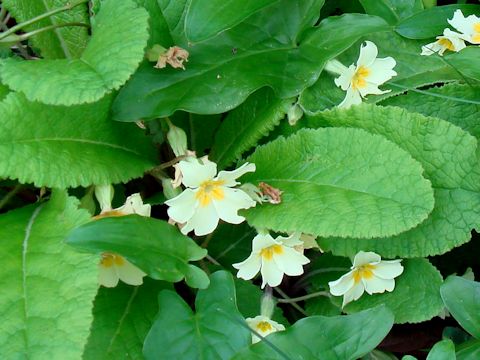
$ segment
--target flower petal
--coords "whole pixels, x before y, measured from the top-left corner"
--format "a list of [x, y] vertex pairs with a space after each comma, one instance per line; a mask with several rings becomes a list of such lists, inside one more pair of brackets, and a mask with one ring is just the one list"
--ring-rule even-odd
[[247, 259], [242, 262], [231, 265], [236, 269], [238, 269], [237, 277], [242, 279], [249, 280], [253, 278], [257, 275], [260, 270], [261, 266], [261, 256], [257, 253], [252, 253]]
[[474, 15], [470, 15], [467, 17], [465, 17], [460, 9], [457, 9], [454, 14], [453, 18], [446, 21], [460, 32], [470, 38], [474, 32], [474, 23], [480, 22], [480, 18], [479, 18]]
[[283, 254], [273, 255], [273, 260], [277, 265], [280, 270], [287, 275], [292, 276], [296, 276], [300, 275], [304, 273], [303, 265], [307, 264], [311, 261], [302, 254], [294, 249], [289, 247], [283, 246]]
[[362, 279], [363, 285], [364, 283], [365, 290], [369, 295], [376, 293], [384, 293], [387, 289], [387, 291], [391, 291], [393, 290], [395, 285], [395, 281], [392, 279], [382, 279], [378, 277], [374, 276], [367, 280], [364, 276]]
[[361, 45], [359, 57], [356, 64], [357, 68], [361, 66], [370, 67], [376, 58], [378, 54], [378, 50], [376, 45], [373, 42], [369, 41], [365, 41], [365, 43]]
[[203, 160], [203, 165], [196, 159], [190, 161], [184, 160], [179, 162], [179, 167], [182, 173], [182, 183], [187, 187], [195, 188], [199, 186], [202, 182], [206, 181], [211, 180], [215, 177], [217, 171], [217, 167], [216, 163], [212, 162], [207, 159]]
[[369, 252], [359, 251], [355, 256], [353, 264], [353, 267], [357, 268], [363, 265], [369, 264], [372, 263], [377, 263], [381, 261], [381, 256], [373, 252]]
[[353, 105], [358, 105], [362, 103], [362, 99], [360, 93], [356, 90], [355, 90], [350, 87], [347, 91], [346, 95], [344, 99], [338, 106], [338, 108], [349, 108]]
[[126, 260], [125, 259], [123, 265], [116, 265], [117, 269], [118, 277], [125, 283], [131, 285], [141, 285], [143, 282], [143, 277], [147, 275], [140, 269]]
[[383, 91], [378, 88], [378, 85], [368, 82], [367, 82], [365, 87], [360, 89], [359, 90], [361, 96], [364, 97], [365, 97], [370, 94], [377, 95], [378, 95], [390, 92], [392, 90], [387, 90]]
[[396, 61], [391, 57], [386, 57], [388, 58], [375, 59], [371, 67], [371, 71], [366, 80], [368, 83], [372, 83], [378, 85], [380, 85], [391, 79], [392, 77], [398, 75], [393, 69], [396, 65]]
[[217, 226], [219, 221], [219, 217], [213, 203], [210, 203], [209, 205], [196, 208], [193, 216], [189, 219], [185, 225], [181, 230], [182, 234], [186, 234], [192, 230], [194, 230], [195, 235], [200, 236], [206, 235], [214, 231]]
[[444, 47], [440, 45], [438, 41], [436, 41], [422, 46], [422, 50], [421, 55], [425, 56], [429, 56], [435, 54], [435, 53], [439, 53], [439, 55], [442, 55], [445, 50], [445, 48]]
[[334, 79], [335, 84], [343, 90], [346, 91], [351, 87], [351, 83], [356, 69], [354, 65], [352, 64], [347, 68], [343, 71], [339, 77]]
[[330, 293], [335, 296], [339, 296], [343, 295], [353, 288], [355, 284], [353, 276], [353, 271], [350, 271], [342, 276], [338, 279], [334, 281], [329, 282], [328, 284], [330, 288]]
[[196, 191], [191, 189], [187, 188], [182, 193], [175, 197], [165, 202], [165, 204], [169, 206], [167, 212], [170, 218], [179, 223], [184, 223], [188, 221], [194, 215], [196, 208], [196, 204], [197, 200], [195, 196]]
[[275, 287], [281, 284], [284, 275], [282, 271], [281, 271], [273, 260], [268, 260], [262, 259], [261, 270], [262, 279], [262, 283], [261, 288], [263, 289], [267, 283], [270, 287]]
[[257, 234], [252, 241], [252, 244], [253, 252], [258, 252], [262, 250], [264, 248], [275, 245], [282, 245], [274, 239], [273, 238], [270, 234]]
[[303, 241], [299, 239], [302, 235], [302, 233], [300, 232], [295, 232], [288, 236], [289, 237], [278, 236], [275, 240], [281, 243], [286, 246], [292, 247], [300, 245], [303, 245]]
[[144, 204], [140, 194], [138, 192], [127, 197], [125, 204], [121, 207], [114, 210], [116, 210], [125, 214], [125, 215], [132, 214], [137, 214], [143, 216], [150, 217], [151, 213], [151, 204]]
[[119, 277], [116, 271], [115, 266], [110, 266], [106, 267], [106, 266], [99, 265], [98, 278], [99, 284], [105, 287], [109, 287], [109, 288], [117, 286], [117, 285], [119, 281]]
[[349, 302], [357, 300], [363, 295], [364, 291], [364, 286], [362, 282], [360, 282], [356, 284], [346, 293], [344, 295], [342, 306], [342, 308], [346, 306]]
[[247, 194], [243, 191], [239, 189], [234, 189], [227, 187], [222, 187], [224, 195], [224, 199], [218, 200], [214, 199], [213, 203], [217, 211], [219, 218], [227, 222], [234, 224], [238, 224], [244, 221], [246, 219], [243, 217], [238, 215], [238, 210], [243, 209], [247, 209], [256, 205], [256, 202]]
[[240, 183], [236, 181], [236, 179], [249, 172], [255, 172], [256, 168], [255, 164], [249, 163], [247, 162], [237, 169], [236, 169], [232, 171], [220, 171], [217, 178], [218, 180], [222, 180], [225, 182], [224, 185], [230, 187], [231, 187], [236, 185]]
[[376, 276], [383, 279], [393, 279], [397, 277], [403, 273], [404, 267], [400, 264], [401, 260], [394, 260], [392, 261], [381, 261], [379, 264], [375, 265], [375, 268], [371, 270], [374, 274]]

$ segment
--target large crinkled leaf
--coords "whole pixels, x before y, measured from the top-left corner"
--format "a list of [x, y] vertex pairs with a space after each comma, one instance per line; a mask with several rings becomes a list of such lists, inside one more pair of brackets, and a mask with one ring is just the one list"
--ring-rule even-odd
[[480, 339], [480, 283], [457, 276], [451, 276], [444, 283], [440, 290], [442, 298], [448, 310], [464, 329], [477, 339]]
[[[463, 80], [463, 76], [439, 56], [420, 56], [421, 48], [425, 41], [411, 40], [404, 38], [392, 31], [383, 31], [364, 37], [363, 40], [368, 40], [373, 42], [378, 46], [379, 58], [392, 57], [397, 61], [394, 69], [398, 75], [379, 87], [383, 90], [390, 90], [390, 92], [382, 95], [367, 95], [367, 102], [375, 103], [407, 90], [433, 84], [447, 82], [455, 80]], [[334, 79], [338, 75], [322, 74], [318, 81], [303, 92], [300, 98], [300, 103], [306, 112], [310, 114], [321, 111], [339, 104], [345, 96], [345, 92], [335, 85]], [[346, 67], [357, 62], [361, 41], [342, 54], [338, 58]]]
[[[277, 332], [268, 336], [269, 343], [262, 341], [237, 354], [232, 360], [277, 360], [289, 359], [293, 360], [312, 359], [335, 360], [352, 360], [359, 359], [375, 348], [388, 333], [393, 325], [393, 316], [390, 311], [382, 306], [353, 315], [328, 317], [312, 316], [299, 320], [291, 327], [283, 331]], [[276, 347], [271, 346], [270, 343]]]
[[273, 4], [280, 0], [196, 0], [189, 3], [185, 21], [186, 36], [189, 41], [194, 42], [202, 41], [214, 36], [225, 30], [230, 28], [238, 24], [254, 13], [267, 6]]
[[235, 288], [233, 279], [231, 274], [225, 271], [220, 271], [212, 274], [210, 286], [205, 290], [200, 290], [197, 295], [195, 303], [195, 313], [176, 292], [165, 290], [161, 292], [158, 298], [160, 311], [146, 339], [144, 347], [144, 355], [147, 360], [176, 359], [205, 359], [214, 360], [229, 359], [239, 350], [247, 346], [251, 340], [251, 335], [241, 315], [237, 310]]
[[0, 74], [4, 83], [13, 89], [24, 93], [29, 100], [56, 105], [68, 105], [95, 102], [108, 93], [124, 84], [137, 67], [144, 55], [144, 51], [148, 38], [148, 14], [144, 9], [139, 7], [131, 0], [118, 1], [114, 0], [106, 0], [102, 5], [100, 12], [96, 17], [92, 32], [93, 34], [85, 50], [79, 59], [69, 60], [65, 59], [53, 60], [17, 61], [9, 59], [3, 61]]
[[346, 110], [337, 110], [327, 111], [309, 119], [308, 126], [314, 128], [327, 125], [331, 126], [361, 128], [373, 133], [382, 135], [408, 152], [424, 166], [426, 176], [433, 184], [435, 196], [435, 208], [426, 221], [409, 231], [390, 237], [371, 239], [350, 238], [344, 239], [338, 237], [320, 239], [321, 248], [330, 250], [339, 255], [352, 256], [362, 249], [374, 251], [386, 257], [416, 257], [442, 254], [470, 240], [472, 229], [480, 225], [480, 197], [476, 155], [477, 147], [477, 140], [468, 133], [448, 122], [434, 118], [428, 118], [416, 113], [410, 113], [403, 109], [391, 107], [379, 107], [372, 105], [362, 105]]
[[396, 25], [400, 20], [408, 17], [424, 9], [422, 0], [359, 0], [367, 14], [379, 16], [385, 19], [389, 24]]
[[162, 220], [134, 215], [130, 216], [110, 217], [90, 222], [72, 231], [67, 238], [67, 243], [80, 250], [94, 253], [113, 252], [123, 256], [143, 270], [154, 279], [172, 282], [178, 282], [185, 278], [186, 283], [193, 287], [203, 288], [207, 287], [209, 281], [207, 275], [197, 267], [188, 262], [197, 261], [205, 257], [207, 251], [199, 246], [191, 239], [183, 234], [175, 227]]
[[350, 303], [343, 309], [348, 313], [353, 313], [377, 306], [383, 304], [392, 311], [395, 319], [395, 323], [416, 323], [428, 320], [439, 314], [443, 308], [443, 304], [440, 294], [440, 290], [443, 280], [441, 275], [438, 270], [425, 259], [418, 258], [405, 260], [401, 263], [404, 267], [404, 271], [400, 276], [395, 279], [395, 287], [393, 292], [386, 292], [382, 294], [377, 294], [369, 295], [366, 293], [358, 300]]
[[[362, 14], [351, 14], [325, 20], [304, 38], [300, 36], [306, 29], [311, 29], [312, 14], [318, 14], [322, 0], [295, 1], [281, 0], [276, 4], [253, 15], [242, 23], [212, 39], [193, 46], [182, 40], [182, 35], [177, 28], [183, 29], [178, 18], [182, 13], [174, 12], [173, 19], [167, 21], [174, 30], [172, 35], [190, 54], [185, 71], [171, 68], [159, 69], [154, 68], [152, 63], [143, 63], [132, 78], [121, 91], [114, 105], [115, 120], [132, 121], [167, 116], [178, 110], [204, 114], [222, 113], [239, 105], [252, 93], [261, 87], [268, 86], [274, 89], [277, 96], [281, 98], [291, 97], [299, 93], [317, 79], [326, 61], [342, 52], [361, 36], [387, 28], [387, 25], [383, 19]], [[174, 9], [172, 4], [169, 9]]]
[[480, 11], [480, 5], [462, 5], [454, 4], [456, 5], [436, 6], [417, 13], [405, 19], [398, 24], [395, 29], [399, 34], [407, 38], [414, 39], [422, 39], [433, 38], [442, 34], [444, 29], [448, 27], [447, 19], [452, 19], [454, 12], [459, 8], [465, 16], [472, 14], [478, 14]]
[[450, 122], [469, 132], [480, 139], [480, 120], [478, 116], [480, 112], [480, 86], [473, 86], [464, 84], [452, 83], [439, 88], [436, 87], [418, 92], [410, 92], [407, 94], [390, 98], [381, 102], [380, 105], [388, 105], [401, 107], [409, 111], [421, 113], [426, 116], [433, 116]]
[[415, 226], [424, 220], [433, 208], [433, 193], [430, 182], [422, 177], [423, 169], [408, 153], [382, 137], [353, 129], [329, 129], [302, 130], [286, 139], [282, 137], [257, 149], [247, 160], [256, 164], [256, 172], [243, 177], [241, 182], [264, 182], [283, 191], [281, 205], [263, 204], [244, 212], [249, 223], [256, 228], [267, 228], [275, 231], [288, 232], [299, 231], [320, 236], [338, 236], [342, 237], [355, 236], [367, 238], [397, 234]]
[[114, 288], [107, 288], [101, 287], [95, 299], [93, 311], [94, 318], [89, 338], [83, 354], [83, 360], [115, 360], [125, 358], [143, 360], [142, 350], [144, 341], [158, 311], [157, 295], [160, 290], [171, 288], [168, 283], [152, 280], [146, 277], [142, 286], [132, 286], [121, 283]]
[[69, 197], [63, 192], [54, 192], [51, 200], [46, 203], [32, 205], [0, 215], [0, 256], [2, 263], [0, 281], [1, 290], [0, 303], [0, 359], [37, 359], [41, 358], [62, 359], [80, 359], [87, 339], [93, 318], [91, 313], [93, 300], [97, 291], [97, 259], [93, 256], [78, 253], [63, 243], [65, 236], [73, 228], [89, 220], [89, 215], [86, 211], [77, 209], [78, 201]]
[[154, 166], [154, 150], [149, 140], [136, 125], [115, 123], [109, 117], [111, 98], [106, 98], [97, 103], [70, 107], [52, 106], [26, 100], [24, 96], [18, 93], [11, 93], [0, 105], [0, 157], [4, 160], [0, 161], [0, 177], [16, 179], [23, 183], [33, 183], [37, 186], [59, 187], [61, 188], [123, 182], [143, 175], [144, 171]]
[[256, 145], [261, 138], [267, 135], [282, 120], [294, 101], [294, 99], [278, 99], [268, 87], [257, 92], [248, 98], [246, 102], [228, 114], [228, 115], [223, 121], [215, 136], [215, 140], [209, 157], [218, 164], [219, 168], [224, 168], [240, 158], [243, 153]]
[[[87, 43], [89, 37], [87, 28], [79, 26], [70, 26], [60, 28], [35, 35], [31, 40], [33, 47], [40, 50], [40, 55], [46, 59], [79, 58]], [[3, 0], [2, 4], [12, 15], [16, 20], [19, 23], [72, 3], [72, 0]], [[24, 30], [31, 31], [49, 26], [70, 23], [78, 23], [89, 24], [88, 9], [86, 2], [69, 10], [62, 12], [26, 27]]]

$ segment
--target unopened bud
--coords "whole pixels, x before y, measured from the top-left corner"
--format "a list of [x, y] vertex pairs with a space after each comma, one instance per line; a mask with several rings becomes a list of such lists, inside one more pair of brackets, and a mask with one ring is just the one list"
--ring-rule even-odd
[[114, 189], [112, 185], [108, 184], [109, 185], [96, 185], [95, 188], [95, 195], [100, 206], [102, 212], [108, 211], [112, 209], [111, 207], [111, 203], [113, 199], [114, 193]]
[[270, 286], [269, 288], [268, 286], [262, 297], [261, 302], [261, 307], [260, 311], [261, 315], [266, 317], [271, 318], [273, 314], [275, 305], [275, 301], [272, 295]]
[[302, 109], [298, 104], [295, 104], [288, 110], [287, 115], [288, 121], [291, 126], [293, 126], [302, 118], [304, 113]]
[[168, 178], [165, 178], [161, 180], [162, 182], [163, 192], [165, 196], [167, 199], [171, 199], [177, 196], [181, 193], [181, 188], [177, 187], [173, 187], [172, 180]]
[[169, 121], [169, 130], [167, 134], [167, 139], [176, 157], [185, 155], [187, 151], [187, 136], [183, 129], [175, 126]]

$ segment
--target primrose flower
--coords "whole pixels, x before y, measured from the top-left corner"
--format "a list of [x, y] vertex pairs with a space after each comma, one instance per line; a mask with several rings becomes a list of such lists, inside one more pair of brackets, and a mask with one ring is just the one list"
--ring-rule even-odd
[[182, 174], [182, 182], [186, 189], [179, 195], [165, 202], [169, 206], [168, 213], [169, 217], [175, 221], [184, 225], [181, 229], [182, 233], [186, 234], [194, 229], [194, 234], [199, 236], [208, 234], [214, 231], [220, 219], [228, 223], [239, 224], [246, 219], [238, 214], [238, 210], [251, 208], [257, 204], [246, 192], [233, 187], [240, 183], [235, 180], [246, 173], [255, 171], [255, 165], [248, 163], [233, 171], [220, 171], [217, 176], [217, 165], [205, 158], [201, 162], [195, 158], [191, 161], [184, 160], [179, 162], [178, 167]]
[[303, 266], [311, 261], [293, 247], [300, 245], [304, 243], [296, 237], [277, 237], [275, 240], [270, 234], [259, 234], [253, 239], [252, 252], [248, 258], [242, 262], [233, 264], [233, 267], [239, 270], [237, 276], [242, 279], [249, 280], [256, 276], [260, 270], [262, 277], [262, 289], [267, 284], [272, 287], [278, 286], [282, 281], [284, 274], [291, 276], [297, 276], [303, 274]]
[[[101, 259], [99, 263], [99, 275], [98, 273], [99, 284], [106, 287], [115, 287], [120, 280], [129, 285], [141, 285], [143, 282], [143, 277], [147, 275], [141, 270], [120, 255], [106, 252], [101, 255]], [[94, 217], [94, 219], [116, 216], [123, 216], [133, 214], [150, 217], [151, 207], [149, 204], [144, 204], [139, 193], [128, 196], [124, 205], [115, 209], [111, 209], [111, 201], [113, 197], [113, 188], [109, 185], [96, 187], [95, 192], [100, 204], [102, 210], [100, 214]]]
[[464, 40], [460, 36], [462, 35], [447, 28], [443, 31], [443, 36], [436, 36], [437, 41], [428, 44], [422, 47], [422, 51], [421, 55], [425, 55], [428, 56], [437, 53], [441, 56], [443, 56], [443, 53], [447, 50], [457, 52], [465, 48], [466, 46]]
[[348, 68], [344, 66], [338, 68], [337, 70], [340, 76], [334, 80], [336, 85], [346, 92], [346, 96], [342, 102], [337, 107], [348, 108], [353, 105], [361, 104], [363, 98], [369, 94], [373, 94], [377, 95], [387, 93], [391, 90], [382, 91], [377, 87], [398, 74], [393, 69], [397, 63], [392, 57], [382, 58], [377, 58], [378, 52], [376, 45], [373, 42], [367, 41], [361, 46], [359, 56], [356, 65], [352, 64]]
[[[263, 337], [265, 337], [270, 334], [279, 331], [285, 330], [284, 326], [272, 320], [266, 316], [260, 315], [253, 318], [247, 318], [246, 321], [250, 328], [254, 330], [258, 333]], [[254, 344], [260, 341], [262, 339], [253, 333], [252, 332], [252, 343]]]
[[380, 256], [373, 252], [365, 252], [361, 251], [355, 256], [352, 268], [352, 270], [335, 281], [329, 282], [330, 291], [332, 295], [337, 296], [344, 295], [342, 307], [352, 301], [359, 299], [365, 291], [370, 295], [374, 293], [392, 292], [395, 286], [394, 278], [399, 276], [403, 271], [403, 266], [400, 264], [401, 260], [382, 261]]
[[480, 19], [478, 16], [472, 15], [465, 17], [460, 9], [456, 10], [452, 19], [448, 19], [449, 24], [460, 32], [460, 37], [469, 42], [473, 44], [480, 44]]

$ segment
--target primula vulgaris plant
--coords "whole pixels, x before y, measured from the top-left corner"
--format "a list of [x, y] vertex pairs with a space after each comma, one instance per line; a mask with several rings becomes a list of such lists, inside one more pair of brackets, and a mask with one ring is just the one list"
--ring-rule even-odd
[[2, 263], [0, 303], [0, 358], [5, 359], [327, 359], [420, 358], [477, 359], [480, 355], [480, 286], [478, 282], [478, 241], [470, 232], [480, 228], [480, 174], [478, 153], [480, 94], [480, 5], [464, 3], [435, 6], [434, 1], [233, 0], [2, 0], [0, 14], [0, 191], [0, 248]]

